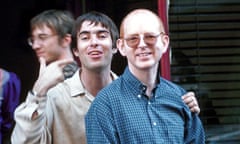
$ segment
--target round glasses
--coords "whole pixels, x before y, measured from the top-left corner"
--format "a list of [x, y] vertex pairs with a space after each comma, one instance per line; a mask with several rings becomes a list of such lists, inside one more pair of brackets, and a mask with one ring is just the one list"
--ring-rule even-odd
[[[161, 35], [166, 34], [162, 32], [158, 34], [144, 34], [143, 37], [143, 41], [144, 41], [146, 45], [151, 46], [155, 45], [157, 41], [157, 38]], [[141, 39], [140, 35], [133, 35], [135, 36], [126, 37], [128, 38], [123, 38], [126, 42], [129, 47], [133, 48], [137, 48], [139, 44]]]
[[40, 34], [35, 37], [29, 37], [27, 40], [29, 45], [31, 46], [35, 43], [34, 42], [38, 41], [39, 43], [43, 43], [45, 41], [49, 38], [54, 36], [57, 34], [48, 35], [50, 34]]

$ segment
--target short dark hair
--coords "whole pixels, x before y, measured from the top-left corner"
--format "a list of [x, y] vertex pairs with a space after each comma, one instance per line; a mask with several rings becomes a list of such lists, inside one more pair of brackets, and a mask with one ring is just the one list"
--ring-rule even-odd
[[77, 34], [78, 32], [81, 28], [83, 22], [88, 21], [89, 21], [95, 25], [101, 24], [103, 27], [107, 28], [110, 32], [110, 33], [112, 40], [113, 44], [113, 48], [116, 48], [116, 41], [119, 37], [119, 33], [117, 28], [115, 24], [112, 20], [111, 18], [110, 18], [106, 15], [102, 13], [94, 11], [92, 11], [87, 13], [86, 13], [82, 15], [77, 18], [75, 24], [73, 28], [72, 35], [72, 48], [76, 48], [77, 46]]

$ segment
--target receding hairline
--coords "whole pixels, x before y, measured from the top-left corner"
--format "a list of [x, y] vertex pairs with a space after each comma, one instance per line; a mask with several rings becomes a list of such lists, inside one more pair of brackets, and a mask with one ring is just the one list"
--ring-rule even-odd
[[150, 10], [146, 9], [136, 9], [132, 11], [125, 16], [122, 21], [120, 27], [120, 37], [124, 36], [123, 35], [124, 25], [128, 19], [129, 19], [133, 16], [135, 16], [141, 14], [149, 15], [153, 16], [159, 21], [160, 29], [162, 32], [165, 32], [164, 26], [162, 21], [160, 17], [156, 14]]

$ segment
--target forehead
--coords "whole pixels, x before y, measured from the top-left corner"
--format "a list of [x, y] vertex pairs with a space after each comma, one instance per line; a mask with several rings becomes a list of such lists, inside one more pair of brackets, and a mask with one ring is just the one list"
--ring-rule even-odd
[[95, 24], [97, 23], [93, 23], [89, 21], [84, 21], [86, 22], [83, 22], [80, 29], [79, 28], [79, 32], [85, 31], [90, 32], [102, 30], [108, 30], [108, 29], [104, 27], [101, 23]]
[[31, 34], [33, 35], [44, 34], [53, 34], [54, 32], [51, 28], [44, 24], [43, 25], [39, 25], [32, 28]]
[[160, 22], [158, 18], [155, 15], [147, 13], [134, 13], [128, 16], [127, 16], [124, 22], [124, 26], [123, 30], [125, 35], [135, 34], [152, 33], [157, 33], [161, 32], [160, 27]]

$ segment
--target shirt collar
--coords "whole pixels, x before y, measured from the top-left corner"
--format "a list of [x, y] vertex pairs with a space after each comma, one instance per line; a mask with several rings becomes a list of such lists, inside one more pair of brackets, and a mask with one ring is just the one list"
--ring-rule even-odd
[[142, 82], [138, 80], [130, 71], [128, 67], [126, 67], [126, 68], [123, 75], [123, 79], [125, 79], [129, 85], [130, 88], [131, 86], [131, 89], [135, 91], [136, 89], [138, 92], [138, 94], [140, 89], [140, 92], [145, 92], [146, 90], [146, 86], [141, 83]]
[[[137, 91], [137, 93], [145, 94], [147, 87], [131, 73], [128, 67], [127, 66], [124, 72], [123, 77], [127, 82], [130, 85], [128, 86], [132, 88], [131, 89], [135, 91], [136, 89]], [[158, 87], [160, 83], [161, 78], [159, 74], [157, 77], [158, 82], [157, 80], [157, 84], [156, 87]]]
[[71, 96], [73, 97], [79, 95], [86, 93], [85, 92], [84, 88], [79, 76], [80, 70], [81, 69], [78, 69], [71, 78], [66, 79], [65, 82], [66, 83], [69, 85], [70, 93]]
[[[72, 97], [80, 95], [85, 95], [87, 92], [88, 94], [91, 98], [89, 99], [93, 100], [94, 99], [94, 95], [93, 97], [89, 92], [88, 93], [84, 87], [80, 78], [80, 73], [81, 69], [78, 69], [71, 78], [70, 78], [64, 81], [69, 85], [70, 93], [70, 94]], [[114, 73], [111, 71], [111, 73], [110, 73], [112, 77], [114, 80], [118, 78], [118, 76]]]

